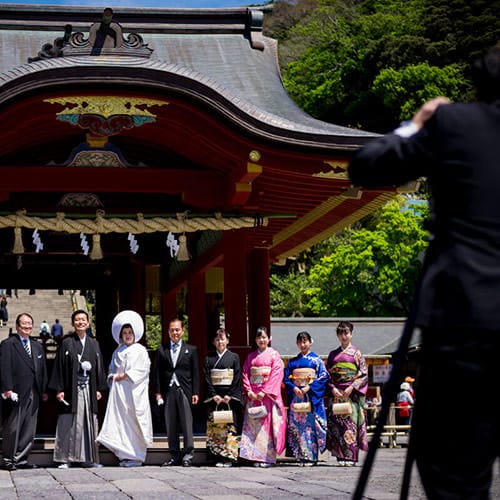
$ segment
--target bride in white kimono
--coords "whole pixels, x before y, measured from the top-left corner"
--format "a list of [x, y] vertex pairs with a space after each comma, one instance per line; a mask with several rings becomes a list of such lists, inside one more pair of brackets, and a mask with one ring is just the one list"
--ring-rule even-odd
[[148, 446], [152, 446], [153, 436], [151, 412], [149, 398], [149, 384], [150, 360], [146, 348], [138, 343], [144, 333], [144, 324], [140, 315], [133, 311], [121, 311], [114, 319], [112, 325], [112, 334], [115, 341], [119, 344], [112, 357], [109, 369], [108, 380], [110, 384], [110, 392], [103, 424], [97, 440], [117, 456], [122, 467], [132, 467], [141, 466], [145, 460]]

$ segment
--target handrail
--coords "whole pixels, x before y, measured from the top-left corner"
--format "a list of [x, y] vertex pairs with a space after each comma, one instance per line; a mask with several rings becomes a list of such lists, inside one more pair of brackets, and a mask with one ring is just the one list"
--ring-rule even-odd
[[70, 290], [71, 300], [72, 306], [72, 310], [75, 311], [78, 309], [77, 299], [76, 298], [76, 294], [77, 290]]

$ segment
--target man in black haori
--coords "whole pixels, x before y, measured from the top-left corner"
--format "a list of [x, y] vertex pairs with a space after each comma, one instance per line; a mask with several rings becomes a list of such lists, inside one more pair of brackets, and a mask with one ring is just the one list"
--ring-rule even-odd
[[76, 463], [86, 467], [99, 466], [98, 444], [96, 442], [98, 431], [97, 413], [98, 409], [98, 400], [102, 397], [101, 392], [107, 388], [106, 379], [100, 348], [98, 342], [86, 333], [89, 326], [88, 312], [81, 310], [76, 310], [72, 315], [72, 322], [75, 332], [65, 337], [58, 351], [49, 385], [49, 389], [56, 393], [56, 398], [59, 402], [59, 415], [57, 425], [54, 452], [54, 461], [60, 463], [59, 468], [67, 468]]

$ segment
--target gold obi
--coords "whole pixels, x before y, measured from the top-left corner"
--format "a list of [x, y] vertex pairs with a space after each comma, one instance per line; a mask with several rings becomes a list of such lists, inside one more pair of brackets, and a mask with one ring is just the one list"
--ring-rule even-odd
[[310, 368], [295, 368], [289, 378], [293, 381], [294, 385], [301, 387], [308, 385], [316, 378], [316, 373], [314, 369]]
[[264, 384], [267, 380], [271, 371], [271, 366], [259, 366], [257, 367], [251, 367], [250, 383], [255, 385]]
[[217, 369], [213, 368], [210, 372], [211, 381], [213, 385], [231, 385], [233, 381], [234, 374], [234, 370], [229, 368], [223, 369]]

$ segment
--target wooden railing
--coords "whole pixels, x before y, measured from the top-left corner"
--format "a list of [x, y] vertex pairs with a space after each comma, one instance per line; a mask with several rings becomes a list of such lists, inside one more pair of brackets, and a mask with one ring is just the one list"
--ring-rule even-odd
[[[388, 417], [380, 437], [386, 439], [388, 448], [392, 448], [399, 447], [397, 440], [398, 437], [408, 437], [411, 425], [401, 425], [396, 424], [396, 411], [403, 408], [412, 410], [413, 406], [398, 406], [394, 404], [391, 404]], [[375, 422], [379, 408], [366, 408], [368, 414], [373, 409], [376, 413], [369, 418], [369, 422]], [[372, 438], [376, 425], [372, 424], [373, 425], [367, 425], [368, 438]], [[383, 439], [381, 439], [381, 446], [385, 446]]]

